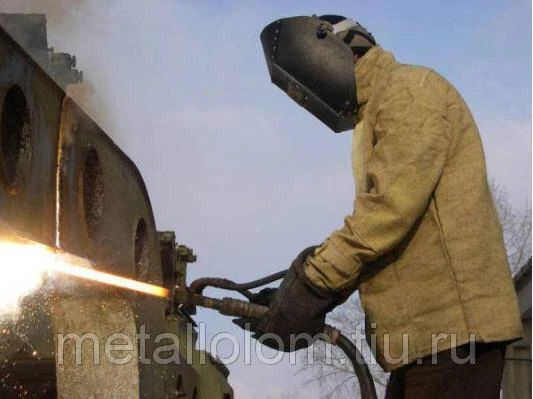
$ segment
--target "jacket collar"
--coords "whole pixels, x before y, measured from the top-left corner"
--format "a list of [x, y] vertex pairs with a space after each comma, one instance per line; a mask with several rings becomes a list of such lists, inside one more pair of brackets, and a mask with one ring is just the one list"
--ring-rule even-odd
[[373, 94], [379, 83], [383, 78], [387, 76], [397, 63], [393, 54], [385, 50], [379, 46], [373, 46], [360, 61], [356, 63], [355, 70], [355, 75], [357, 99], [359, 107], [363, 107], [368, 101]]

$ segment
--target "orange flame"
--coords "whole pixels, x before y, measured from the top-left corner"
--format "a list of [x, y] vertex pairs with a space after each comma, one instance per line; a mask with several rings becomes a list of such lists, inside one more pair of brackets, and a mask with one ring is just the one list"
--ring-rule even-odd
[[81, 262], [90, 263], [85, 259], [64, 253], [58, 253], [57, 259], [50, 269], [52, 271], [61, 273], [72, 276], [113, 286], [126, 289], [144, 293], [150, 295], [161, 297], [168, 297], [169, 293], [169, 289], [155, 285], [96, 270], [76, 264]]
[[9, 312], [16, 312], [20, 299], [41, 285], [46, 274], [55, 272], [104, 284], [135, 291], [159, 297], [169, 297], [169, 290], [163, 287], [108, 273], [94, 269], [91, 261], [30, 240], [22, 239], [17, 237], [15, 241], [0, 241], [0, 261], [4, 272], [0, 281], [0, 313]]

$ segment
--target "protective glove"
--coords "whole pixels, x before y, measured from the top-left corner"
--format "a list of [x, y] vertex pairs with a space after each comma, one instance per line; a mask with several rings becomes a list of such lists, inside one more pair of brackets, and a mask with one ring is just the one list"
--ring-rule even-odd
[[[265, 316], [259, 319], [245, 318], [235, 319], [234, 323], [244, 329], [248, 329], [253, 332], [253, 336], [264, 344], [274, 349], [290, 352], [307, 347], [312, 344], [315, 335], [323, 332], [326, 314], [334, 308], [340, 301], [339, 294], [326, 291], [314, 285], [306, 276], [304, 270], [304, 265], [307, 257], [313, 253], [317, 246], [311, 246], [302, 251], [292, 263], [287, 274], [277, 290], [268, 294], [272, 296], [269, 304], [269, 308]], [[257, 294], [259, 299], [264, 300], [268, 296], [266, 291], [271, 289], [266, 289]], [[300, 334], [307, 334], [307, 335], [296, 340], [296, 336]]]
[[257, 293], [252, 294], [252, 296], [248, 298], [250, 302], [256, 304], [269, 307], [273, 297], [276, 293], [278, 289], [279, 288], [275, 288], [267, 287], [268, 288], [264, 288]]

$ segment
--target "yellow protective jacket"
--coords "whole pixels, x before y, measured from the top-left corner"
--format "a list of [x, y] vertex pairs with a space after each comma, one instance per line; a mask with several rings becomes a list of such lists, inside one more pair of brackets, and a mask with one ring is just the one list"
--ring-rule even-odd
[[353, 292], [358, 288], [366, 317], [367, 337], [381, 366], [390, 371], [436, 352], [472, 341], [485, 342], [512, 340], [521, 336], [521, 322], [499, 221], [488, 186], [482, 145], [475, 121], [463, 99], [452, 85], [431, 69], [398, 63], [392, 54], [375, 46], [355, 66], [358, 102], [361, 106], [354, 134], [352, 158], [356, 187], [355, 211], [345, 218], [344, 226], [333, 233], [305, 264], [305, 273], [314, 284], [331, 291]]

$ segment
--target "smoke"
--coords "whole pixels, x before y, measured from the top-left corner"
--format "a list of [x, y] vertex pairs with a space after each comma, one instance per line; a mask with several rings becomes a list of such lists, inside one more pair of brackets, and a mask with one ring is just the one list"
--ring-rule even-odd
[[[47, 34], [49, 47], [54, 47], [55, 52], [65, 52], [76, 56], [78, 60], [77, 68], [84, 71], [84, 82], [76, 85], [67, 85], [66, 92], [89, 116], [109, 131], [113, 131], [113, 121], [107, 109], [108, 100], [101, 94], [97, 94], [91, 75], [91, 71], [84, 70], [86, 60], [92, 60], [91, 64], [96, 64], [97, 60], [92, 58], [99, 56], [89, 49], [105, 40], [108, 32], [99, 29], [98, 34], [94, 34], [93, 26], [100, 15], [104, 15], [111, 2], [97, 4], [83, 0], [0, 0], [0, 12], [9, 13], [45, 14], [47, 22]], [[100, 79], [99, 84], [109, 86], [110, 82]]]
[[188, 38], [182, 25], [190, 12], [179, 14], [182, 5], [163, 1], [146, 2], [138, 0], [87, 1], [83, 0], [0, 0], [0, 12], [13, 13], [45, 13], [47, 20], [48, 43], [57, 52], [65, 52], [75, 55], [77, 59], [77, 69], [83, 71], [85, 85], [74, 88], [68, 88], [67, 93], [129, 154], [138, 147], [128, 145], [132, 130], [151, 129], [150, 109], [163, 99], [160, 93], [168, 90], [167, 85], [172, 85], [173, 75], [172, 67], [184, 68], [186, 62], [175, 53], [181, 42], [173, 41], [177, 35], [179, 40]]
[[0, 0], [0, 12], [9, 13], [41, 13], [46, 14], [49, 26], [53, 27], [53, 29], [61, 29], [62, 26], [67, 25], [70, 18], [71, 18], [78, 8], [82, 7], [87, 2], [84, 0]]

